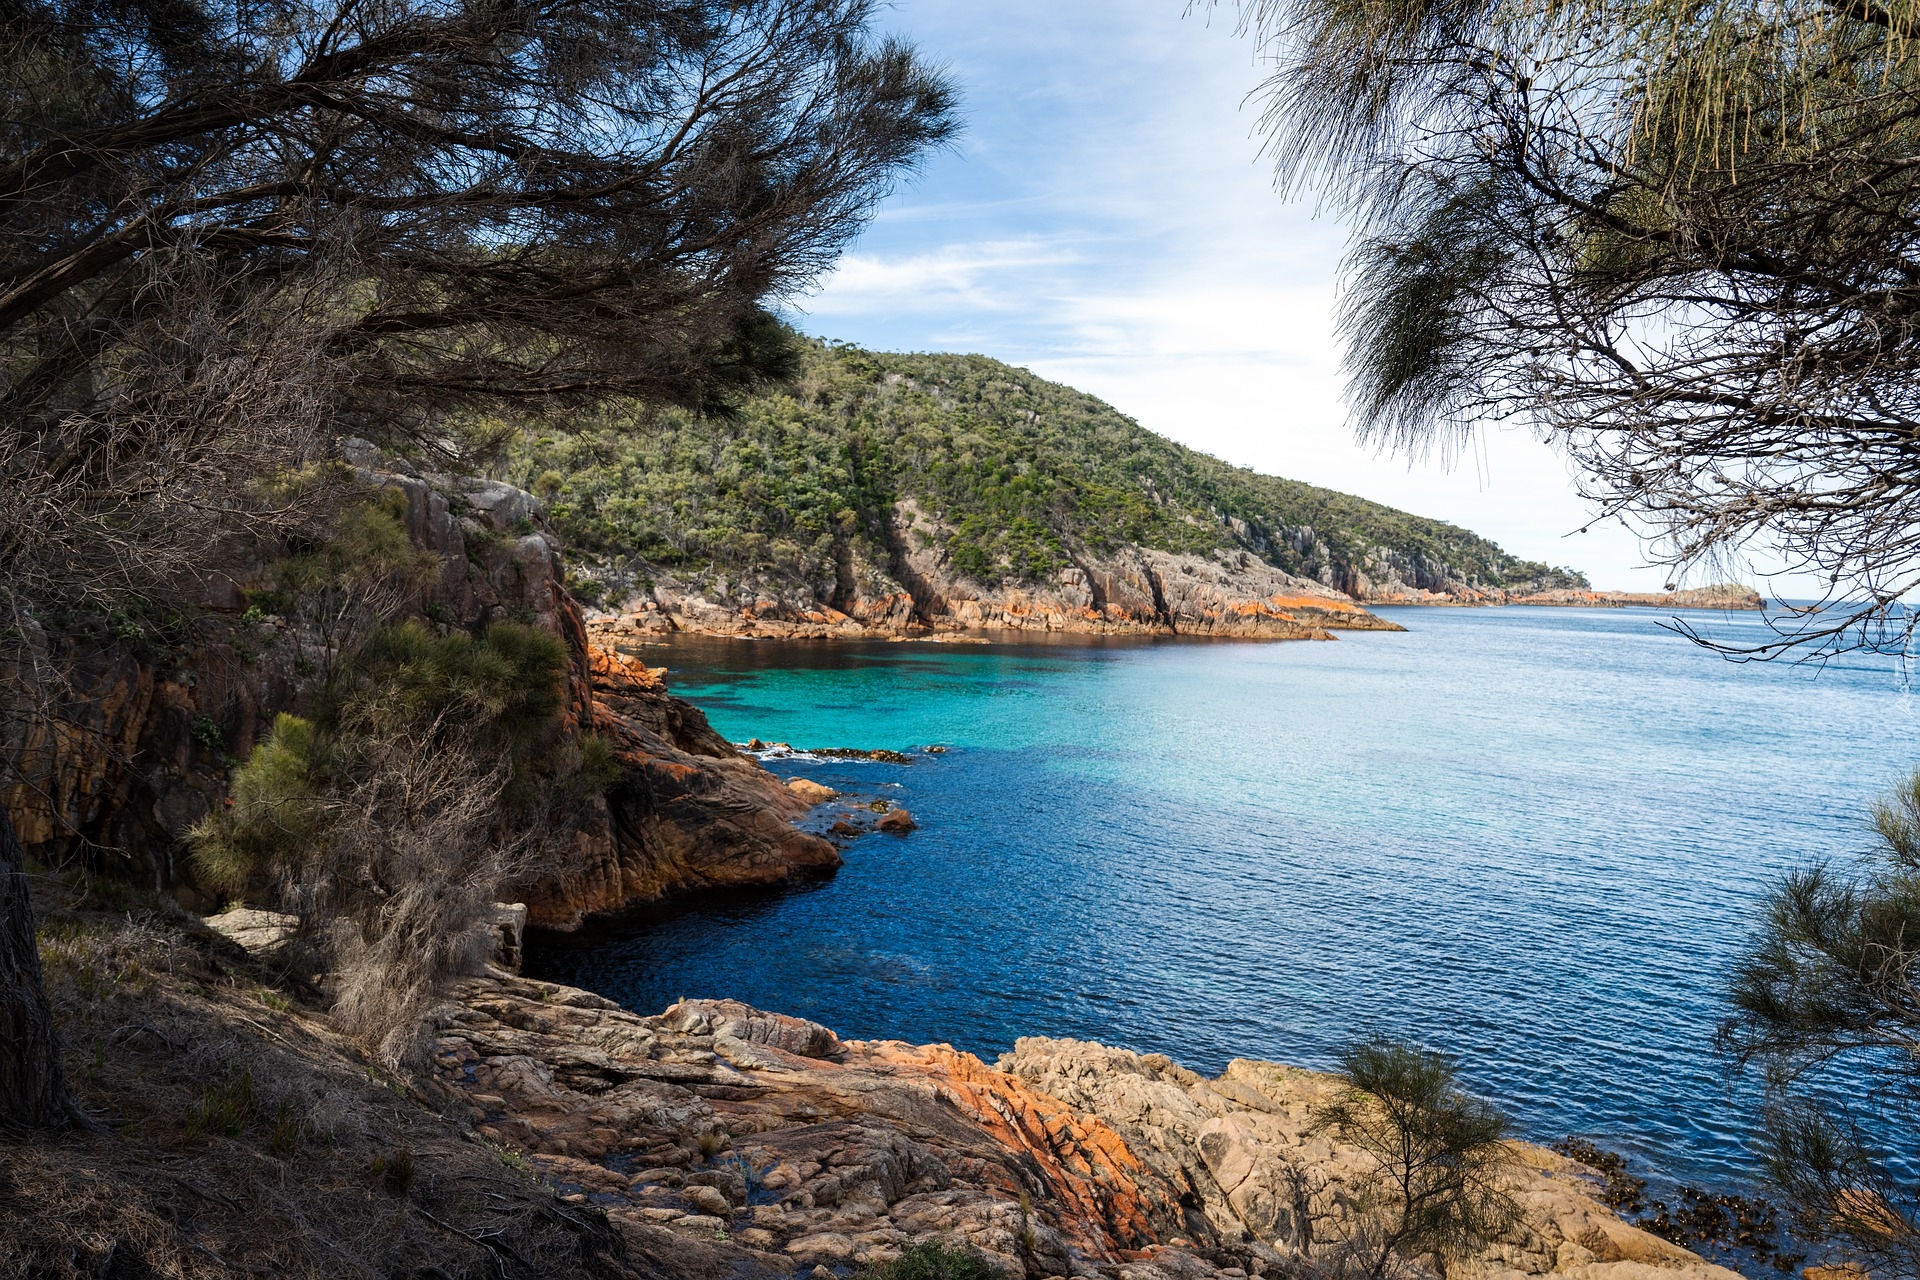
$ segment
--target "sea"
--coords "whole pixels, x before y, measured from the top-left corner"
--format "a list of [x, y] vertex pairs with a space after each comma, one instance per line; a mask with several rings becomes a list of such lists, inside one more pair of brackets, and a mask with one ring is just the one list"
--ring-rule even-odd
[[[1334, 643], [1132, 640], [1004, 643], [777, 642], [683, 638], [635, 649], [732, 740], [791, 744], [763, 753], [776, 773], [827, 783], [848, 800], [813, 817], [816, 827], [879, 799], [911, 811], [917, 831], [848, 840], [839, 872], [784, 890], [692, 895], [530, 947], [528, 972], [594, 990], [646, 1014], [684, 997], [728, 997], [826, 1023], [843, 1037], [948, 1043], [991, 1061], [1022, 1036], [1072, 1037], [1160, 1053], [1209, 1074], [1237, 1056], [1326, 1068], [1358, 1037], [1391, 1034], [1456, 1056], [1467, 1085], [1507, 1109], [1523, 1135], [1544, 1142], [1575, 1134], [1627, 1155], [1645, 1176], [1732, 1189], [1753, 1184], [1757, 1089], [1713, 1051], [1730, 969], [1749, 939], [1769, 886], [1789, 868], [1854, 859], [1872, 847], [1868, 805], [1920, 763], [1920, 710], [1905, 662], [1859, 654], [1814, 663], [1730, 661], [1690, 641], [1658, 610], [1383, 608], [1405, 633], [1342, 633]], [[1689, 614], [1693, 627], [1734, 643], [1762, 637], [1756, 615]], [[905, 752], [905, 765], [813, 756], [819, 747]]]

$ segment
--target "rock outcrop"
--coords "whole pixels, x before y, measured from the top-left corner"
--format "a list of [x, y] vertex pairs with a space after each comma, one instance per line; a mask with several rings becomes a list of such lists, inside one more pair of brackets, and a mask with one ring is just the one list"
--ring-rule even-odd
[[[1127, 1280], [1200, 1280], [1285, 1271], [1298, 1257], [1304, 1232], [1336, 1225], [1299, 1220], [1296, 1172], [1327, 1190], [1321, 1201], [1337, 1217], [1360, 1167], [1358, 1152], [1310, 1128], [1311, 1108], [1333, 1087], [1330, 1078], [1267, 1063], [1237, 1062], [1211, 1081], [1159, 1057], [1063, 1040], [1024, 1040], [995, 1067], [945, 1046], [842, 1041], [824, 1026], [726, 1001], [685, 1001], [654, 1017], [640, 1017], [582, 991], [498, 975], [466, 982], [440, 1012], [434, 1069], [489, 1141], [524, 1152], [535, 1171], [570, 1198], [599, 1206], [653, 1256], [694, 1248], [738, 1276], [882, 1262], [929, 1235], [973, 1244], [1013, 1276], [1109, 1275]], [[1546, 1151], [1526, 1146], [1513, 1185], [1523, 1219], [1483, 1255], [1479, 1272], [1492, 1277], [1565, 1276], [1572, 1280], [1733, 1280], [1734, 1274], [1621, 1221], [1591, 1196], [1591, 1172]]]
[[1744, 585], [1726, 584], [1656, 593], [1605, 591], [1577, 588], [1513, 591], [1451, 583], [1437, 590], [1409, 587], [1395, 581], [1381, 586], [1368, 583], [1359, 598], [1372, 605], [1504, 605], [1603, 608], [1643, 607], [1676, 610], [1762, 611], [1767, 603], [1758, 592]]
[[780, 884], [801, 873], [838, 868], [842, 859], [832, 843], [790, 825], [811, 810], [811, 803], [711, 729], [702, 711], [668, 693], [663, 672], [617, 652], [589, 647], [590, 694], [584, 722], [612, 744], [623, 774], [606, 796], [610, 839], [585, 839], [568, 864], [515, 891], [528, 905], [531, 922], [549, 928], [574, 928], [587, 916], [693, 889]]
[[[474, 633], [497, 621], [531, 622], [559, 636], [570, 654], [565, 733], [593, 732], [610, 740], [622, 774], [603, 802], [590, 802], [568, 857], [535, 883], [512, 887], [538, 926], [572, 928], [586, 916], [683, 890], [720, 885], [771, 884], [840, 864], [833, 845], [790, 826], [810, 806], [713, 731], [700, 711], [669, 693], [655, 670], [590, 645], [580, 608], [565, 588], [559, 542], [542, 527], [539, 501], [513, 486], [417, 472], [359, 440], [342, 447], [360, 485], [399, 494], [395, 509], [413, 546], [431, 557], [433, 569], [400, 613]], [[281, 711], [297, 711], [332, 655], [330, 638], [288, 619], [247, 610], [244, 589], [262, 576], [282, 548], [234, 546], [204, 566], [201, 611], [191, 634], [54, 635], [43, 639], [48, 657], [66, 673], [63, 702], [23, 743], [5, 744], [24, 764], [21, 781], [0, 796], [30, 852], [46, 863], [84, 862], [206, 910], [215, 904], [195, 883], [182, 846], [186, 832], [224, 798], [228, 773]]]
[[1659, 593], [1643, 593], [1576, 590], [1556, 590], [1512, 597], [1505, 602], [1518, 605], [1611, 608], [1640, 607], [1683, 610], [1759, 611], [1766, 609], [1766, 601], [1757, 591], [1743, 585], [1722, 584], [1700, 588], [1691, 588]]
[[1202, 556], [1127, 546], [1102, 554], [1084, 552], [1045, 581], [980, 583], [957, 571], [944, 549], [946, 529], [909, 499], [893, 508], [892, 563], [881, 567], [850, 556], [834, 599], [825, 602], [808, 591], [761, 576], [726, 582], [693, 583], [656, 570], [644, 592], [590, 621], [594, 631], [613, 637], [681, 632], [722, 635], [800, 638], [895, 636], [963, 631], [1036, 632], [1113, 635], [1182, 635], [1269, 639], [1329, 639], [1333, 630], [1400, 630], [1334, 589], [1281, 571], [1244, 550], [1229, 549]]

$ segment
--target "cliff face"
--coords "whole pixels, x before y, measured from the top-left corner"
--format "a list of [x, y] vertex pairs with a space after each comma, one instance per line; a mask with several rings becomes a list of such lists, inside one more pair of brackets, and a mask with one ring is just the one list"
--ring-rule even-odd
[[[570, 653], [564, 732], [593, 731], [611, 739], [623, 774], [587, 817], [568, 859], [536, 884], [519, 887], [536, 924], [570, 928], [588, 914], [711, 884], [777, 884], [798, 873], [839, 865], [834, 846], [788, 825], [806, 808], [776, 778], [713, 734], [699, 710], [669, 695], [656, 672], [590, 647], [579, 607], [565, 590], [558, 541], [535, 524], [539, 506], [529, 494], [502, 484], [414, 474], [350, 441], [346, 450], [361, 483], [403, 494], [408, 538], [437, 560], [437, 569], [402, 613], [474, 632], [502, 619], [532, 622], [560, 636]], [[29, 852], [46, 864], [82, 863], [207, 908], [215, 904], [195, 885], [182, 843], [185, 832], [224, 798], [227, 773], [282, 711], [298, 710], [328, 652], [327, 639], [282, 618], [246, 615], [243, 589], [263, 573], [277, 548], [219, 548], [203, 571], [196, 621], [174, 632], [48, 636], [45, 650], [66, 676], [62, 702], [18, 748], [26, 778], [2, 797]]]
[[[946, 561], [933, 586], [944, 599], [977, 601], [986, 620], [1035, 627], [1031, 597], [1045, 594], [1042, 611], [1054, 628], [1089, 629], [1101, 564], [1116, 559], [1135, 574], [1133, 549], [1239, 563], [1240, 552], [1280, 573], [1356, 599], [1587, 586], [1578, 574], [1519, 559], [1469, 530], [1325, 489], [1240, 468], [1160, 438], [1098, 399], [980, 356], [867, 352], [836, 344], [803, 343], [801, 375], [790, 385], [750, 399], [725, 420], [664, 411], [639, 423], [601, 420], [555, 422], [515, 446], [511, 473], [551, 498], [553, 518], [601, 600], [621, 614], [665, 583], [676, 597], [702, 596], [737, 626], [740, 611], [773, 601], [787, 626], [883, 621], [891, 608], [883, 578], [910, 589], [899, 562], [922, 548], [900, 543], [905, 526], [933, 542]], [[1151, 628], [1181, 619], [1125, 607], [1091, 624]], [[1230, 592], [1238, 603], [1264, 601], [1274, 592], [1246, 583]], [[1287, 627], [1256, 626], [1260, 634], [1291, 633]], [[1188, 619], [1204, 628], [1204, 608]]]
[[1241, 549], [1181, 554], [1129, 545], [1107, 553], [1082, 552], [1044, 581], [982, 583], [957, 570], [948, 549], [953, 531], [909, 499], [893, 508], [888, 561], [884, 565], [848, 552], [831, 602], [772, 575], [745, 575], [723, 584], [688, 582], [656, 573], [649, 588], [614, 612], [595, 614], [592, 629], [610, 636], [687, 632], [736, 636], [815, 637], [897, 636], [968, 630], [1126, 635], [1186, 635], [1270, 639], [1330, 639], [1332, 630], [1401, 630], [1328, 586], [1283, 572]]
[[653, 669], [610, 650], [591, 648], [586, 651], [591, 692], [584, 722], [612, 743], [623, 772], [606, 797], [608, 839], [584, 839], [570, 863], [509, 894], [526, 900], [533, 924], [556, 928], [575, 928], [587, 916], [697, 888], [782, 884], [798, 874], [839, 867], [841, 856], [829, 841], [796, 830], [790, 823], [811, 808], [750, 756], [743, 755], [710, 728], [703, 712], [666, 692], [663, 669]]

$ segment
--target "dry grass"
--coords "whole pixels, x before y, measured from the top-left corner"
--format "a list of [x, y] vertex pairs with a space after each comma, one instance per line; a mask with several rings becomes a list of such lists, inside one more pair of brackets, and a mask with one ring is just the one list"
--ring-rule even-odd
[[629, 1261], [621, 1239], [597, 1212], [564, 1203], [474, 1135], [453, 1099], [434, 1097], [384, 1074], [264, 968], [169, 904], [115, 888], [107, 898], [86, 886], [41, 875], [33, 885], [43, 918], [42, 951], [75, 1092], [103, 1127], [98, 1133], [0, 1137], [0, 1277], [402, 1277], [633, 1276], [653, 1272]]

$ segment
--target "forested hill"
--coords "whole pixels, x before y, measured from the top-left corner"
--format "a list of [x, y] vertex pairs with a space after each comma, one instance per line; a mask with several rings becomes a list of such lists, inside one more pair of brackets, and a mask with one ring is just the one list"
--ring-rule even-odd
[[896, 505], [909, 499], [934, 519], [954, 570], [984, 584], [1046, 579], [1082, 551], [1101, 554], [1128, 544], [1177, 553], [1241, 548], [1280, 569], [1368, 600], [1413, 591], [1528, 590], [1587, 585], [1582, 575], [1519, 559], [1468, 530], [1325, 489], [1238, 468], [1155, 435], [1092, 396], [983, 356], [874, 353], [844, 345], [808, 342], [800, 377], [787, 390], [753, 399], [731, 420], [664, 412], [644, 422], [612, 418], [576, 422], [515, 446], [508, 478], [541, 494], [574, 559], [615, 590], [661, 569], [681, 578], [772, 578], [795, 586], [812, 583], [825, 601], [852, 558], [885, 564]]

